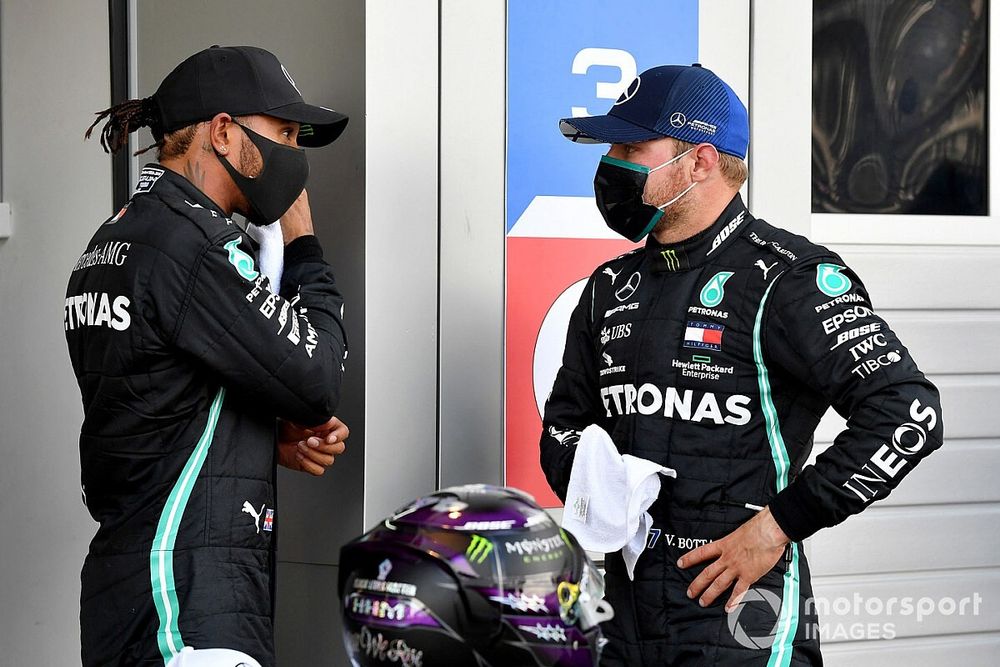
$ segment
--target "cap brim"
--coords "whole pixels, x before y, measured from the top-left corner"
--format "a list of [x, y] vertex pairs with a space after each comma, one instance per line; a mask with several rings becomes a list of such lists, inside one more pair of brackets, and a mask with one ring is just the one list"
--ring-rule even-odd
[[348, 116], [327, 108], [307, 104], [303, 102], [299, 102], [268, 110], [262, 113], [285, 120], [300, 122], [300, 128], [297, 141], [298, 145], [304, 147], [321, 147], [329, 144], [338, 138], [345, 128], [348, 122]]
[[614, 144], [638, 142], [661, 138], [665, 135], [609, 114], [597, 116], [566, 118], [560, 120], [560, 130], [567, 139], [579, 143], [605, 143]]

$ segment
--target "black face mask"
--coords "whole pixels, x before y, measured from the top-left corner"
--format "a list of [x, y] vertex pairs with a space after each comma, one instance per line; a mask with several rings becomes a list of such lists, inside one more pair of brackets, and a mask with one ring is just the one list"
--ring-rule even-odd
[[646, 204], [643, 199], [645, 187], [649, 173], [674, 163], [693, 149], [689, 149], [659, 166], [652, 169], [642, 165], [610, 157], [606, 155], [602, 157], [596, 173], [594, 182], [597, 206], [609, 228], [633, 242], [640, 242], [654, 227], [664, 214], [664, 209], [674, 203], [694, 187], [694, 183], [674, 198], [659, 207]]
[[260, 174], [252, 179], [240, 173], [221, 154], [215, 154], [248, 201], [250, 209], [246, 214], [248, 221], [259, 226], [272, 224], [285, 214], [304, 189], [310, 171], [305, 150], [280, 144], [260, 135], [247, 127], [237, 123], [260, 152], [263, 164]]

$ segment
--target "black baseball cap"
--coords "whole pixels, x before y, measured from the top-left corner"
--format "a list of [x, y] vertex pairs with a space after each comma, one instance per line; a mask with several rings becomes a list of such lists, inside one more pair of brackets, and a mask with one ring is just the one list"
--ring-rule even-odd
[[300, 123], [298, 145], [306, 147], [317, 147], [329, 144], [341, 134], [348, 121], [347, 116], [326, 107], [307, 104], [287, 70], [271, 52], [251, 46], [224, 47], [216, 45], [190, 56], [165, 77], [153, 97], [159, 108], [162, 131], [166, 133], [209, 119], [222, 112], [236, 116], [262, 114]]

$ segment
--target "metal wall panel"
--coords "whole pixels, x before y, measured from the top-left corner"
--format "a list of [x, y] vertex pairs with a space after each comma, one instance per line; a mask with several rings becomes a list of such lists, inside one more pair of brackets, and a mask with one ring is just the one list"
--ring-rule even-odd
[[365, 197], [366, 206], [365, 231], [366, 338], [365, 383], [366, 444], [364, 480], [364, 527], [368, 527], [410, 499], [435, 489], [437, 481], [438, 219], [438, 3], [433, 0], [419, 0], [403, 3], [386, 0], [371, 0], [365, 4], [367, 137]]
[[1000, 503], [965, 503], [943, 505], [911, 507], [888, 506], [877, 504], [839, 525], [819, 532], [811, 540], [810, 558], [813, 572], [828, 575], [866, 575], [878, 573], [897, 573], [939, 569], [957, 570], [963, 568], [1000, 567], [1000, 530], [983, 530], [984, 526], [1000, 526]]
[[[813, 589], [818, 602], [816, 607], [831, 629], [838, 625], [846, 629], [861, 623], [892, 623], [895, 636], [889, 640], [883, 637], [866, 642], [870, 647], [894, 643], [898, 638], [980, 633], [995, 633], [1000, 631], [1000, 570], [993, 568], [935, 572], [835, 577], [813, 576]], [[935, 612], [918, 617], [916, 610], [909, 614], [904, 612], [903, 599], [908, 597], [914, 606], [924, 597], [935, 602]], [[947, 664], [967, 666], [984, 666], [996, 663], [973, 662], [959, 650]], [[885, 646], [882, 665], [907, 665], [889, 646]], [[945, 599], [956, 601], [954, 614], [938, 613], [937, 602]], [[838, 637], [823, 642], [825, 647], [851, 640]], [[849, 660], [838, 659], [829, 661], [834, 665], [853, 665]], [[964, 615], [956, 604], [963, 599], [967, 600]], [[876, 603], [869, 600], [880, 600], [883, 606], [880, 614]], [[895, 600], [891, 609], [887, 606], [890, 600]], [[976, 605], [977, 594], [980, 602]]]
[[[996, 414], [997, 408], [1000, 403], [1000, 373], [972, 375], [941, 375], [929, 376], [941, 393], [943, 419], [946, 439], [985, 438], [995, 438], [1000, 435], [1000, 424]], [[845, 420], [831, 409], [823, 417], [816, 432], [815, 438], [818, 443], [830, 443], [845, 427]], [[942, 345], [941, 354], [948, 354], [948, 345]]]
[[823, 652], [828, 664], [835, 666], [864, 667], [884, 667], [888, 665], [905, 665], [909, 667], [938, 667], [942, 665], [993, 665], [1000, 650], [1000, 632], [963, 634], [952, 636], [921, 638], [902, 638], [887, 642], [849, 642], [826, 645]]
[[445, 0], [441, 3], [440, 214], [440, 292], [439, 483], [441, 487], [474, 482], [502, 484], [503, 409], [504, 227], [505, 77], [505, 1], [497, 0], [479, 1]]
[[[826, 663], [833, 666], [884, 665], [995, 664], [1000, 640], [1000, 568], [996, 556], [997, 492], [996, 471], [1000, 463], [1000, 421], [995, 410], [1000, 401], [1000, 295], [993, 269], [1000, 257], [996, 241], [1000, 215], [972, 218], [914, 216], [890, 224], [890, 216], [812, 216], [810, 222], [810, 189], [812, 61], [811, 57], [812, 3], [793, 0], [754, 2], [751, 131], [752, 208], [757, 216], [817, 240], [837, 239], [833, 247], [862, 278], [876, 306], [941, 391], [946, 440], [942, 448], [921, 464], [888, 499], [807, 541], [816, 596], [831, 598], [860, 596], [884, 601], [907, 596], [940, 600], [979, 593], [984, 601], [977, 617], [936, 615], [922, 620], [820, 613], [827, 632], [874, 621], [876, 630], [858, 626], [867, 637], [836, 637], [823, 641]], [[846, 423], [831, 410], [820, 423], [814, 455], [824, 450]], [[885, 621], [895, 622], [894, 639], [876, 636]], [[996, 133], [991, 133], [993, 161], [998, 157]], [[966, 245], [925, 245], [932, 242]]]
[[[883, 507], [906, 505], [910, 506], [973, 503], [1000, 502], [1000, 487], [997, 483], [996, 471], [1000, 469], [1000, 439], [956, 439], [947, 437], [941, 448], [925, 460], [907, 476], [904, 482], [886, 498], [881, 499], [870, 511], [876, 512]], [[829, 447], [833, 443], [820, 443], [814, 448], [813, 458]]]
[[12, 206], [13, 234], [0, 242], [0, 374], [0, 519], [5, 531], [0, 544], [0, 629], [1, 665], [70, 665], [80, 663], [79, 619], [80, 569], [97, 526], [81, 500], [78, 442], [83, 416], [80, 394], [67, 353], [62, 307], [71, 270], [101, 222], [111, 214], [111, 163], [96, 141], [83, 142], [83, 133], [97, 111], [109, 105], [108, 4], [59, 1], [1, 2], [0, 46], [2, 50], [3, 200]]

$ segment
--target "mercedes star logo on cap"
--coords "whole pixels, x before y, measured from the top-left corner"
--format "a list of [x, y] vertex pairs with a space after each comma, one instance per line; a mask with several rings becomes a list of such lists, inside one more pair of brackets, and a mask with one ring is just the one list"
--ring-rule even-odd
[[631, 100], [637, 93], [641, 84], [641, 78], [637, 76], [614, 104], [615, 107]]

